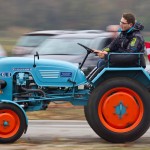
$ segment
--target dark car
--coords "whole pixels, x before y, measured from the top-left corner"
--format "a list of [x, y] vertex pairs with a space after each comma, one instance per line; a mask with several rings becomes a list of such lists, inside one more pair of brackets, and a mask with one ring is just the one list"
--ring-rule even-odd
[[[112, 37], [112, 33], [108, 32], [102, 32], [100, 33], [83, 33], [69, 34], [65, 34], [57, 36], [53, 36], [53, 37], [48, 39], [44, 42], [36, 49], [35, 49], [34, 53], [38, 52], [40, 57], [41, 58], [54, 59], [68, 61], [77, 65], [81, 64], [87, 52], [84, 48], [77, 44], [78, 43], [80, 43], [90, 48], [94, 49], [98, 49], [100, 50], [107, 46], [113, 39]], [[98, 60], [100, 58], [93, 53], [91, 53], [88, 57], [84, 64], [82, 69], [85, 73], [86, 74], [90, 72], [96, 65]]]
[[17, 55], [21, 56], [32, 53], [33, 50], [40, 45], [43, 41], [52, 36], [58, 35], [66, 33], [71, 33], [74, 31], [64, 30], [42, 30], [44, 31], [40, 31], [30, 32], [23, 35], [19, 38], [15, 46], [12, 50], [12, 55], [18, 56]]

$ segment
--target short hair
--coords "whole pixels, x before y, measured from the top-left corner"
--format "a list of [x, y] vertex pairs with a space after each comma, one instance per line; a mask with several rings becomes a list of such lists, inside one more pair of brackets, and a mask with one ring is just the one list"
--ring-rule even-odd
[[135, 22], [135, 16], [131, 13], [123, 13], [122, 17], [127, 20], [128, 23], [132, 23], [134, 26]]

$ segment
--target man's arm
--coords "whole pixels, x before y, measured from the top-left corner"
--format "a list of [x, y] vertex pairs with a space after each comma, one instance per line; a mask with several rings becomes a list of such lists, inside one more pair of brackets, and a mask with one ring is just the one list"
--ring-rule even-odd
[[108, 55], [108, 52], [103, 50], [97, 50], [93, 49], [94, 53], [96, 53], [98, 57], [99, 55], [100, 58], [104, 58], [107, 53]]
[[107, 54], [112, 51], [115, 51], [118, 47], [117, 46], [119, 38], [118, 36], [117, 38], [116, 38], [107, 46], [102, 50], [95, 50], [94, 48], [94, 52], [101, 58], [104, 58], [106, 54]]

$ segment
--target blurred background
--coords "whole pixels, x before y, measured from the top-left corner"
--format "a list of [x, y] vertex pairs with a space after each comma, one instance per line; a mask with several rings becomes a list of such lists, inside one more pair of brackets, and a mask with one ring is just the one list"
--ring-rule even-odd
[[106, 30], [107, 25], [119, 24], [120, 19], [123, 12], [131, 12], [135, 14], [138, 22], [141, 22], [145, 27], [143, 33], [144, 37], [146, 41], [150, 41], [150, 27], [149, 29], [150, 21], [150, 15], [149, 11], [150, 7], [149, 3], [150, 4], [149, 0], [106, 0], [41, 0], [13, 0], [9, 1], [5, 0], [0, 0], [0, 43], [6, 52], [8, 56], [12, 56], [12, 50], [18, 39], [22, 34], [34, 31], [43, 30], [102, 30]]

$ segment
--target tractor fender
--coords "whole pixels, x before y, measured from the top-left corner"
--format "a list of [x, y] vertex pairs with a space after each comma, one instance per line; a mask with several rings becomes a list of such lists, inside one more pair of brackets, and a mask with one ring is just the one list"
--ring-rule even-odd
[[148, 72], [143, 68], [142, 67], [138, 67], [122, 68], [117, 68], [113, 67], [115, 68], [105, 68], [95, 75], [96, 76], [92, 79], [91, 84], [92, 82], [94, 86], [96, 86], [100, 84], [100, 83], [107, 79], [109, 79], [113, 77], [124, 77], [133, 78], [137, 81], [143, 85], [148, 88], [150, 86], [149, 79], [150, 81], [150, 76]]
[[1, 100], [0, 104], [1, 103], [10, 103], [16, 106], [23, 112], [26, 122], [26, 127], [24, 131], [24, 133], [26, 133], [28, 126], [28, 119], [26, 114], [23, 108], [18, 104], [12, 101], [8, 100]]

